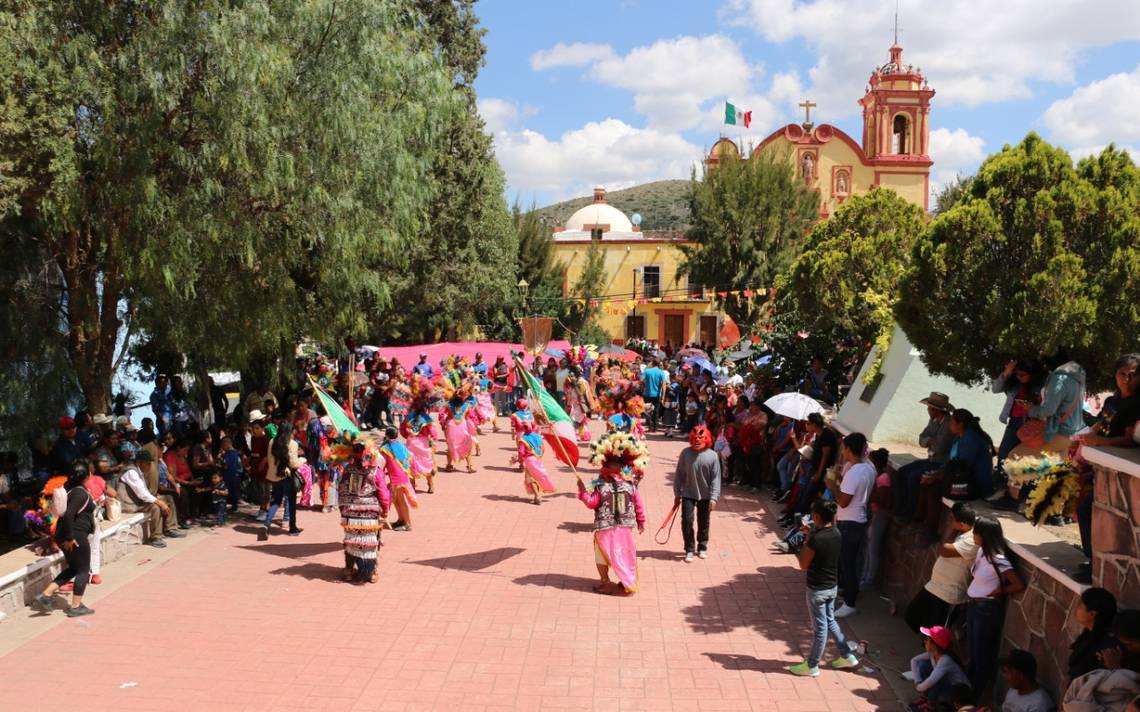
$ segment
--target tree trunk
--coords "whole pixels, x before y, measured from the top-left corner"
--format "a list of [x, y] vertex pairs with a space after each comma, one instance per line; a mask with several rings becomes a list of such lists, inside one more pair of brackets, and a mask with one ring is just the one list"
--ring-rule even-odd
[[85, 222], [70, 231], [59, 243], [61, 248], [56, 255], [67, 291], [68, 352], [85, 399], [85, 408], [91, 413], [111, 413], [115, 350], [120, 324], [118, 313], [123, 281], [118, 253], [118, 242], [112, 233], [102, 240], [89, 222]]

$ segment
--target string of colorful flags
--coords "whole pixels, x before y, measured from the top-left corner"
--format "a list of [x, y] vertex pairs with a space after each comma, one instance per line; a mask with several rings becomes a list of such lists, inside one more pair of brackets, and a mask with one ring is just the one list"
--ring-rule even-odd
[[[591, 308], [596, 308], [608, 315], [624, 315], [642, 305], [665, 303], [675, 303], [687, 301], [702, 301], [710, 298], [707, 293], [682, 294], [677, 296], [629, 298], [604, 298], [587, 300], [583, 298], [567, 298], [566, 301], [583, 307], [588, 303]], [[729, 298], [743, 298], [749, 301], [758, 296], [765, 297], [769, 300], [774, 300], [776, 293], [775, 287], [767, 289], [748, 289], [711, 291], [713, 301], [722, 303]]]

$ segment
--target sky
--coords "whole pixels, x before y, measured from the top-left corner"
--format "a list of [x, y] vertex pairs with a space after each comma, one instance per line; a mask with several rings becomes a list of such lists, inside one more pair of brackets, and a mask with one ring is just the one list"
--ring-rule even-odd
[[[612, 190], [664, 178], [686, 178], [718, 137], [725, 134], [748, 146], [789, 122], [804, 120], [800, 101], [814, 101], [813, 122], [834, 124], [857, 139], [862, 135], [858, 102], [874, 67], [884, 64], [894, 35], [895, 0], [480, 0], [476, 9], [486, 30], [487, 61], [476, 82], [480, 112], [494, 138], [496, 154], [507, 176], [509, 200], [540, 206], [588, 193], [598, 183]], [[959, 174], [971, 174], [986, 156], [1034, 131], [1080, 158], [1113, 143], [1127, 148], [1140, 161], [1140, 0], [898, 0], [899, 43], [904, 49], [904, 62], [921, 68], [935, 92], [931, 112], [932, 183], [936, 189]], [[754, 113], [749, 131], [723, 125], [725, 100]]]

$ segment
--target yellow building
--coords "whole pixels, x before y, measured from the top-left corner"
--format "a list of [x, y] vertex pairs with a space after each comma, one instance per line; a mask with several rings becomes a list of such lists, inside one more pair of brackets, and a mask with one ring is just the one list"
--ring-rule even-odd
[[629, 338], [645, 338], [664, 345], [668, 342], [675, 346], [691, 342], [715, 343], [723, 318], [701, 285], [692, 283], [678, 270], [683, 262], [682, 246], [687, 241], [671, 234], [652, 235], [641, 232], [636, 214], [632, 219], [606, 202], [604, 187], [594, 189], [594, 202], [574, 213], [553, 235], [556, 262], [562, 263], [563, 291], [568, 295], [584, 269], [589, 248], [596, 243], [604, 249], [606, 280], [597, 304], [599, 324], [616, 343]]
[[[752, 157], [767, 152], [788, 156], [794, 163], [798, 177], [821, 194], [820, 218], [827, 218], [850, 196], [879, 186], [889, 188], [925, 210], [929, 208], [929, 173], [933, 162], [928, 155], [930, 101], [935, 94], [919, 70], [903, 63], [902, 48], [896, 45], [890, 48], [888, 62], [872, 72], [863, 98], [858, 101], [863, 110], [862, 146], [840, 129], [828, 124], [814, 125], [810, 119], [811, 101], [800, 104], [807, 112], [803, 124], [789, 124], [769, 135], [752, 152]], [[741, 149], [732, 140], [722, 138], [713, 145], [705, 164], [712, 166], [727, 157], [740, 157]]]

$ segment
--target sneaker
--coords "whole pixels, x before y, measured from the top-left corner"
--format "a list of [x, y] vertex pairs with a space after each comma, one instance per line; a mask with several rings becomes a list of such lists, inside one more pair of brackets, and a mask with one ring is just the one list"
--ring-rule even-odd
[[852, 653], [847, 656], [837, 658], [831, 662], [830, 666], [834, 669], [842, 670], [855, 668], [859, 665], [859, 661]]
[[192, 528], [190, 524], [184, 521], [179, 523], [178, 527], [183, 530]]
[[[411, 526], [403, 522], [398, 522], [392, 527], [393, 531], [402, 531], [406, 532], [411, 530]], [[540, 504], [540, 500], [535, 500], [534, 503], [536, 504]]]
[[700, 551], [697, 555], [700, 559], [704, 560], [708, 558], [708, 552], [706, 551]]
[[102, 581], [101, 575], [97, 574], [93, 574], [90, 578], [90, 584], [95, 585], [101, 585]]
[[790, 498], [791, 494], [791, 490], [786, 490], [778, 495], [775, 501], [778, 504], [782, 504], [786, 502]]
[[184, 533], [175, 529], [168, 529], [163, 531], [164, 537], [175, 538], [182, 538], [186, 536]]
[[902, 672], [901, 675], [902, 678], [910, 682], [915, 682], [916, 678], [915, 674], [911, 671], [907, 670], [909, 671]]
[[81, 605], [68, 608], [65, 613], [69, 617], [78, 617], [88, 615], [95, 613], [94, 609], [93, 609], [81, 604]]
[[30, 604], [32, 608], [38, 612], [45, 613], [50, 613], [53, 608], [53, 603], [51, 598], [42, 593], [34, 598]]
[[145, 542], [146, 544], [155, 548], [166, 548], [166, 544], [164, 540], [160, 538], [154, 537]]
[[786, 554], [791, 553], [790, 545], [785, 541], [780, 541], [775, 544], [775, 548], [782, 553]]
[[684, 557], [684, 561], [687, 563], [691, 563], [693, 561], [694, 557], [694, 553], [692, 552], [686, 552]]
[[258, 541], [267, 541], [269, 537], [269, 530], [268, 526], [264, 526], [257, 534]]
[[806, 661], [805, 661], [795, 665], [787, 667], [787, 671], [794, 675], [809, 677], [819, 677], [820, 673], [820, 670], [818, 666], [810, 667]]
[[287, 533], [290, 536], [297, 536], [302, 533], [303, 529], [299, 528], [290, 529]]
[[837, 619], [848, 617], [857, 613], [857, 609], [844, 603], [839, 608], [835, 610], [834, 617]]

